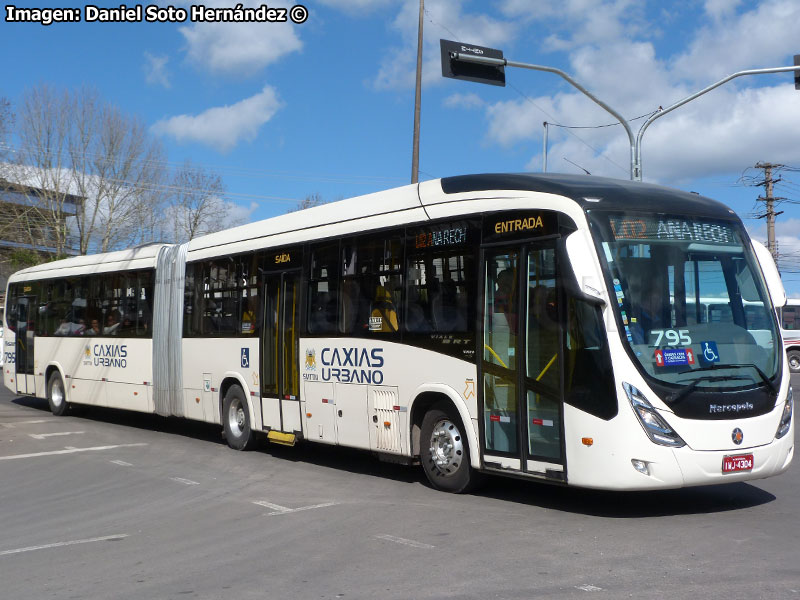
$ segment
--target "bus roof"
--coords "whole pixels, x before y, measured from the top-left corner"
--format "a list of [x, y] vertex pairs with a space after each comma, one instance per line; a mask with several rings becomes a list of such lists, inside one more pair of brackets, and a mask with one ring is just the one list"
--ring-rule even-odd
[[492, 173], [484, 174], [454, 176], [440, 179], [444, 194], [450, 194], [497, 190], [516, 190], [541, 192], [565, 196], [575, 201], [585, 209], [598, 208], [614, 210], [640, 210], [656, 212], [667, 210], [675, 214], [698, 213], [711, 217], [730, 218], [735, 213], [723, 203], [694, 193], [642, 182], [583, 175], [537, 173], [533, 174], [521, 173], [513, 174]]
[[[270, 245], [288, 244], [424, 221], [437, 217], [444, 218], [472, 211], [487, 211], [525, 208], [533, 194], [541, 194], [542, 203], [573, 215], [590, 209], [664, 211], [676, 214], [701, 214], [708, 217], [731, 218], [735, 213], [722, 203], [696, 194], [646, 183], [591, 176], [562, 174], [491, 173], [448, 177], [395, 188], [352, 198], [247, 224], [194, 238], [188, 245], [189, 260], [212, 256], [223, 246], [233, 253], [250, 250], [271, 238]], [[86, 269], [96, 272], [154, 266], [158, 251], [165, 243], [156, 243], [135, 248], [102, 254], [80, 256], [35, 266], [16, 273], [13, 278], [58, 277], [63, 269]], [[490, 198], [492, 203], [478, 202], [468, 209], [458, 206], [460, 202]], [[564, 197], [574, 202], [563, 202]]]
[[[559, 174], [496, 174], [454, 176], [386, 190], [283, 215], [195, 238], [189, 244], [189, 257], [201, 257], [222, 246], [244, 248], [249, 240], [272, 238], [276, 245], [388, 227], [404, 223], [424, 222], [433, 217], [430, 208], [437, 206], [437, 216], [458, 215], [462, 209], [456, 206], [461, 201], [491, 197], [493, 201], [490, 211], [525, 207], [525, 202], [509, 200], [515, 197], [522, 199], [538, 193], [552, 201], [560, 197], [575, 201], [571, 209], [565, 201], [551, 206], [569, 213], [592, 209], [660, 211], [665, 209], [674, 214], [695, 214], [713, 218], [731, 218], [736, 214], [722, 203], [699, 195], [652, 184], [592, 176]], [[470, 211], [487, 210], [486, 204], [470, 206]]]
[[154, 267], [160, 248], [172, 244], [160, 243], [153, 243], [128, 249], [98, 254], [83, 255], [41, 264], [21, 270], [12, 275], [10, 280], [34, 278], [46, 278], [72, 275], [74, 269], [76, 274], [86, 269], [90, 272], [108, 272], [120, 270]]

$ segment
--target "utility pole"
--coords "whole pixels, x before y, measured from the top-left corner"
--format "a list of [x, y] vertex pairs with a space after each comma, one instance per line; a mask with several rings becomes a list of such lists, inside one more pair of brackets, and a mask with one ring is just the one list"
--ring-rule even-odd
[[766, 213], [760, 217], [766, 217], [767, 229], [768, 250], [777, 264], [778, 259], [778, 255], [775, 237], [775, 217], [784, 211], [775, 212], [774, 207], [774, 201], [783, 199], [773, 197], [773, 185], [781, 180], [781, 178], [773, 179], [772, 175], [774, 169], [782, 167], [784, 165], [758, 162], [754, 168], [763, 169], [765, 174], [763, 183], [759, 184], [765, 186], [765, 196], [757, 198], [760, 201], [764, 201], [766, 205]]
[[412, 159], [412, 165], [411, 184], [418, 183], [419, 161], [420, 114], [421, 108], [421, 76], [422, 64], [423, 32], [424, 0], [420, 0], [417, 55], [415, 105]]

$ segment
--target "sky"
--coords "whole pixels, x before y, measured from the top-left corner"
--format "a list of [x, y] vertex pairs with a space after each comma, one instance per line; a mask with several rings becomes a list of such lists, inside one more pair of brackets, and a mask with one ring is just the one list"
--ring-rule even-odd
[[[17, 8], [80, 8], [81, 23], [10, 23], [5, 3], [0, 28], [0, 51], [5, 58], [0, 94], [16, 104], [26, 88], [43, 83], [70, 88], [88, 85], [129, 114], [139, 116], [166, 147], [169, 163], [178, 166], [188, 159], [223, 177], [233, 218], [252, 221], [284, 213], [312, 193], [331, 201], [407, 184], [411, 181], [415, 65], [420, 2], [416, 0], [304, 0], [305, 10], [287, 11], [301, 22], [192, 22], [188, 16], [194, 3], [174, 1], [172, 7], [185, 10], [188, 18], [171, 22], [145, 22], [146, 9], [165, 8], [169, 3], [126, 3], [127, 8], [142, 6], [143, 20], [125, 23], [87, 22], [86, 2], [63, 3], [38, 0], [15, 2]], [[446, 39], [500, 49], [509, 60], [560, 68], [632, 122], [634, 134], [645, 119], [634, 119], [676, 102], [733, 73], [749, 69], [789, 66], [800, 51], [800, 0], [739, 1], [735, 0], [425, 0], [419, 180], [469, 173], [542, 171], [543, 122], [548, 122], [548, 171], [630, 178], [630, 150], [626, 134], [613, 118], [555, 74], [507, 67], [505, 88], [442, 78], [439, 39]], [[800, 94], [791, 73], [741, 76], [654, 122], [642, 139], [644, 180], [708, 195], [727, 204], [740, 215], [754, 239], [766, 241], [761, 187], [754, 186], [764, 174], [753, 166], [762, 161], [784, 165], [774, 194], [781, 198], [776, 228], [784, 284], [791, 296], [800, 297]], [[206, 0], [204, 7], [234, 7], [238, 3]], [[118, 8], [121, 2], [96, 2], [90, 6]], [[268, 6], [291, 9], [297, 5], [277, 2]], [[259, 7], [263, 3], [245, 0], [243, 7]]]

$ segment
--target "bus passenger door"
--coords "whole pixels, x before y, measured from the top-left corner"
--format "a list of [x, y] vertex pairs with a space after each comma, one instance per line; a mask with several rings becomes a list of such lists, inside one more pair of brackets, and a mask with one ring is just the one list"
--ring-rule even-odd
[[298, 359], [299, 293], [300, 272], [285, 272], [266, 275], [264, 295], [265, 301], [261, 345], [261, 380], [262, 414], [264, 428], [288, 432], [301, 432]]
[[15, 348], [15, 370], [16, 392], [22, 394], [35, 394], [34, 377], [34, 345], [36, 306], [35, 298], [29, 296], [17, 298], [17, 325]]
[[506, 471], [517, 471], [559, 480], [564, 479], [564, 453], [562, 439], [562, 393], [561, 356], [562, 338], [559, 315], [561, 310], [557, 281], [555, 242], [551, 241], [504, 249], [486, 249], [483, 254], [484, 282], [483, 356], [481, 363], [483, 417], [482, 422], [482, 451], [485, 466]]

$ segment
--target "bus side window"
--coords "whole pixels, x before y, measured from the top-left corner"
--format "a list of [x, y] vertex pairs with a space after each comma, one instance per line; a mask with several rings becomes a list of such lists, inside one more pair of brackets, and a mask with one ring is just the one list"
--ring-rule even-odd
[[153, 337], [153, 287], [154, 271], [139, 271], [129, 274], [127, 285], [129, 289], [126, 293], [131, 295], [126, 299], [127, 308], [125, 317], [122, 324], [129, 332], [124, 335], [140, 337]]
[[261, 313], [263, 303], [259, 297], [260, 277], [259, 279], [258, 255], [253, 254], [241, 257], [239, 277], [240, 291], [240, 333], [244, 336], [257, 335], [262, 320]]
[[797, 317], [798, 309], [797, 307], [786, 305], [780, 309], [781, 313], [781, 324], [783, 329], [788, 330], [795, 330], [800, 329], [800, 324]]
[[475, 319], [475, 265], [474, 256], [471, 251], [464, 250], [445, 254], [414, 256], [409, 261], [407, 284], [406, 330], [410, 332], [436, 331], [441, 332], [466, 332]]
[[311, 265], [308, 289], [307, 329], [310, 334], [335, 334], [337, 329], [337, 300], [339, 265], [339, 243], [330, 244], [313, 247], [311, 251]]
[[426, 286], [426, 265], [421, 259], [411, 259], [407, 273], [407, 286], [404, 325], [406, 331], [416, 333], [430, 332], [432, 328], [428, 307], [429, 306]]
[[399, 317], [403, 301], [402, 269], [403, 253], [403, 243], [401, 237], [394, 235], [384, 236], [378, 238], [364, 239], [359, 243], [359, 260], [358, 269], [363, 300], [361, 318], [363, 332], [370, 336], [379, 333], [395, 334], [399, 332]]

